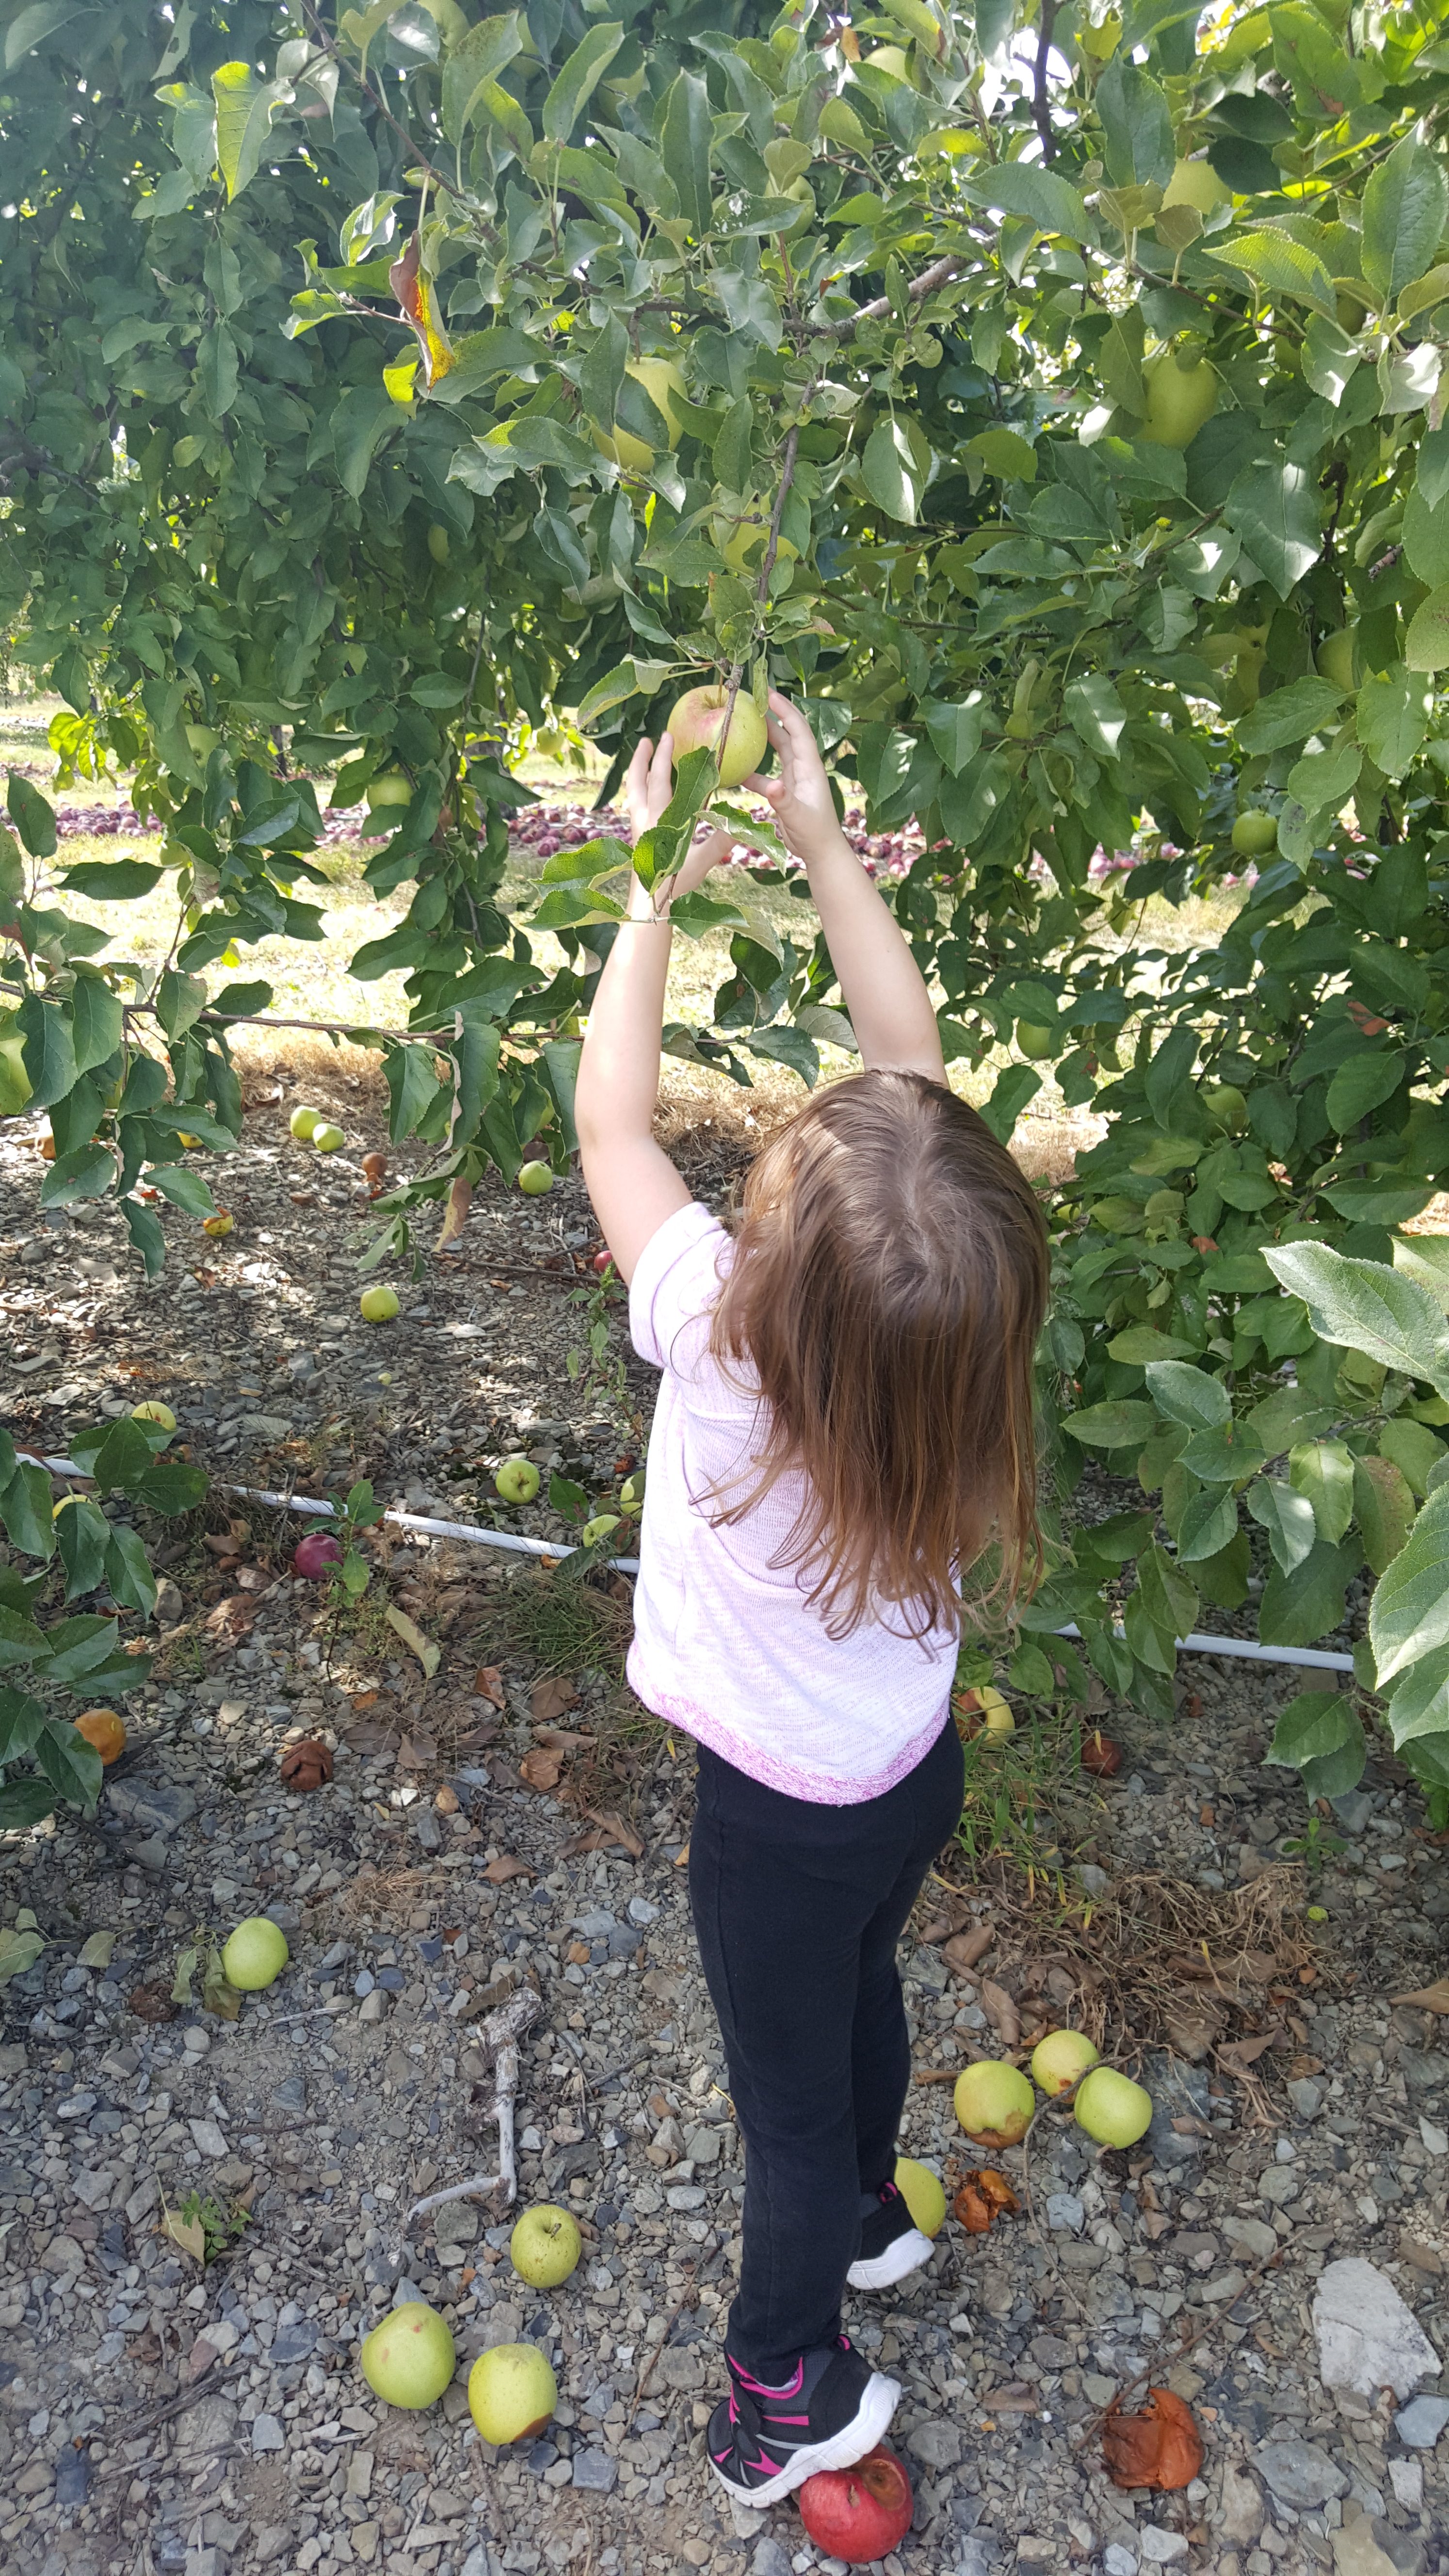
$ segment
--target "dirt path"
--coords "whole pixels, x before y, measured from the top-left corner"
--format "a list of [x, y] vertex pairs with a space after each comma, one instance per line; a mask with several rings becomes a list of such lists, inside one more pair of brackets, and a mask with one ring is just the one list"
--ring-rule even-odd
[[[178, 1543], [154, 1681], [130, 1702], [131, 1746], [90, 1825], [68, 1818], [0, 1854], [0, 1915], [32, 1908], [50, 1946], [4, 1993], [0, 2167], [0, 2560], [18, 2576], [228, 2576], [367, 2568], [439, 2576], [561, 2569], [642, 2576], [688, 2567], [773, 2576], [820, 2566], [791, 2507], [737, 2527], [707, 2483], [701, 2439], [738, 2238], [743, 2163], [677, 1865], [690, 1828], [691, 1754], [638, 1712], [618, 1681], [625, 1608], [449, 1544], [380, 1549], [377, 1582], [330, 1666], [315, 1591], [290, 1583], [269, 1516], [239, 1508]], [[948, 2220], [930, 2270], [901, 2292], [851, 2302], [850, 2332], [904, 2383], [895, 2432], [914, 2472], [918, 2517], [891, 2576], [1182, 2565], [1232, 2576], [1449, 2571], [1445, 2019], [1389, 1999], [1442, 1977], [1447, 1872], [1398, 1773], [1379, 1761], [1340, 1812], [1315, 1879], [1279, 1848], [1303, 1823], [1297, 1783], [1260, 1767], [1274, 1712], [1298, 1684], [1202, 1661], [1170, 1733], [1112, 1716], [1129, 1758], [1100, 1796], [1050, 1775], [1069, 1870], [1026, 1905], [1019, 1879], [971, 1892], [952, 1869], [905, 1960], [919, 2075], [943, 2075], [997, 2040], [1001, 2009], [1126, 2024], [1159, 2110], [1140, 2150], [1102, 2158], [1069, 2123], [1040, 2122], [1031, 2150], [1031, 2211], [974, 2240]], [[197, 1458], [221, 1475], [318, 1491], [370, 1471], [384, 1500], [486, 1521], [497, 1459], [521, 1446], [607, 1503], [640, 1443], [650, 1386], [613, 1333], [600, 1383], [569, 1377], [589, 1316], [569, 1295], [593, 1227], [575, 1184], [531, 1205], [484, 1193], [455, 1262], [431, 1265], [386, 1331], [356, 1317], [356, 1251], [370, 1230], [357, 1156], [374, 1138], [344, 1076], [335, 1096], [350, 1145], [325, 1165], [286, 1138], [291, 1092], [256, 1102], [221, 1188], [238, 1230], [218, 1248], [169, 1215], [174, 1258], [147, 1289], [105, 1208], [47, 1226], [23, 1138], [0, 1160], [0, 1416], [14, 1436], [58, 1453], [71, 1426], [161, 1395]], [[356, 2369], [357, 2341], [405, 2288], [446, 2309], [462, 2356], [525, 2334], [552, 2349], [564, 2398], [552, 2428], [520, 2457], [478, 2443], [459, 2380], [425, 2415], [380, 2408]], [[493, 2212], [461, 2204], [402, 2244], [407, 2203], [488, 2160], [478, 2016], [524, 1979], [541, 1993], [519, 2100], [522, 2195], [568, 2200], [589, 2232], [580, 2272], [546, 2297], [519, 2283]], [[1413, 2405], [1324, 2385], [1312, 2303], [1347, 2259], [1361, 2335], [1370, 2295], [1397, 2292], [1438, 2349]], [[1202, 2479], [1174, 2496], [1125, 2495], [1103, 2474], [1096, 2412], [1143, 2368], [1191, 2400], [1207, 2445]], [[291, 1967], [231, 2025], [190, 2007], [144, 2020], [137, 1989], [167, 1994], [191, 1937], [266, 1909], [287, 1931]], [[954, 2174], [973, 2160], [940, 2081], [913, 2090], [904, 2144]], [[204, 2272], [157, 2224], [195, 2192], [236, 2235]], [[281, 1787], [278, 1754], [302, 1734], [334, 1749], [334, 1778], [308, 1797]], [[443, 1650], [431, 1683], [382, 1611], [391, 1601]], [[951, 1932], [986, 1920], [996, 1941], [969, 1976], [952, 1973]], [[695, 1143], [694, 1185], [717, 1189], [735, 1147]], [[564, 1526], [540, 1505], [498, 1520], [557, 1539]], [[1232, 1972], [1217, 1985], [1189, 1973], [1202, 1941]], [[1163, 1881], [1199, 1933], [1197, 1953], [1163, 1909]]]

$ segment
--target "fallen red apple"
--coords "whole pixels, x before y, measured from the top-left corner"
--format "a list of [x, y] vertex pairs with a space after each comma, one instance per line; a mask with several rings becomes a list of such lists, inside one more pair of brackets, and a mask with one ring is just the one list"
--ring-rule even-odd
[[801, 2514], [808, 2537], [821, 2552], [851, 2565], [864, 2565], [883, 2558], [896, 2547], [910, 2528], [913, 2511], [912, 2487], [901, 2461], [883, 2445], [878, 2445], [856, 2464], [845, 2470], [819, 2472], [805, 2481], [798, 2494]]
[[1107, 1778], [1115, 1776], [1121, 1769], [1123, 1757], [1122, 1747], [1114, 1740], [1102, 1734], [1101, 1730], [1094, 1730], [1083, 1738], [1080, 1754], [1080, 1766], [1088, 1775]]
[[324, 1532], [310, 1532], [299, 1542], [292, 1559], [293, 1573], [302, 1580], [323, 1581], [343, 1562], [343, 1551], [336, 1538]]

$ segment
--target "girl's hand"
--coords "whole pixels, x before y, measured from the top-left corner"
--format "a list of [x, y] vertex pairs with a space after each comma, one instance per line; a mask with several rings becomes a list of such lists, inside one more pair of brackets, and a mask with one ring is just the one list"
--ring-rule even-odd
[[850, 854], [836, 813], [822, 759], [807, 720], [785, 697], [773, 689], [769, 694], [768, 735], [781, 763], [778, 777], [751, 776], [743, 783], [768, 799], [787, 847], [810, 868], [819, 862]]
[[[633, 840], [660, 820], [672, 793], [672, 738], [666, 731], [656, 748], [644, 737], [637, 747], [626, 778], [625, 798]], [[733, 835], [701, 823], [693, 844], [676, 874], [657, 886], [657, 902], [635, 877], [630, 890], [630, 911], [636, 917], [666, 918], [673, 897], [694, 890], [714, 867], [729, 856], [736, 843]]]

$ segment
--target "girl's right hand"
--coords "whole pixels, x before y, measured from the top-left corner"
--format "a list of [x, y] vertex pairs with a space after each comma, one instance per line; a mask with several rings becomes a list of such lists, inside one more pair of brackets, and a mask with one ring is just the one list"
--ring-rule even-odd
[[783, 694], [770, 690], [768, 731], [780, 765], [778, 777], [751, 776], [743, 783], [766, 798], [788, 848], [808, 867], [850, 853], [834, 805], [824, 764], [807, 720]]

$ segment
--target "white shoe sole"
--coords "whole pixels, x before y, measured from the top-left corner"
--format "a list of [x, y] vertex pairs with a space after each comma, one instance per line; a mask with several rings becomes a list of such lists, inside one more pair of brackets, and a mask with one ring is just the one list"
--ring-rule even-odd
[[828, 2441], [802, 2449], [791, 2458], [772, 2480], [747, 2491], [725, 2476], [712, 2459], [709, 2465], [718, 2482], [737, 2503], [749, 2509], [764, 2509], [789, 2494], [818, 2472], [850, 2468], [881, 2442], [902, 2394], [900, 2384], [876, 2371], [867, 2384], [855, 2419]]
[[851, 2265], [847, 2274], [848, 2286], [858, 2290], [879, 2290], [899, 2282], [928, 2262], [934, 2249], [932, 2242], [922, 2231], [913, 2227], [892, 2241], [878, 2257], [859, 2260]]

